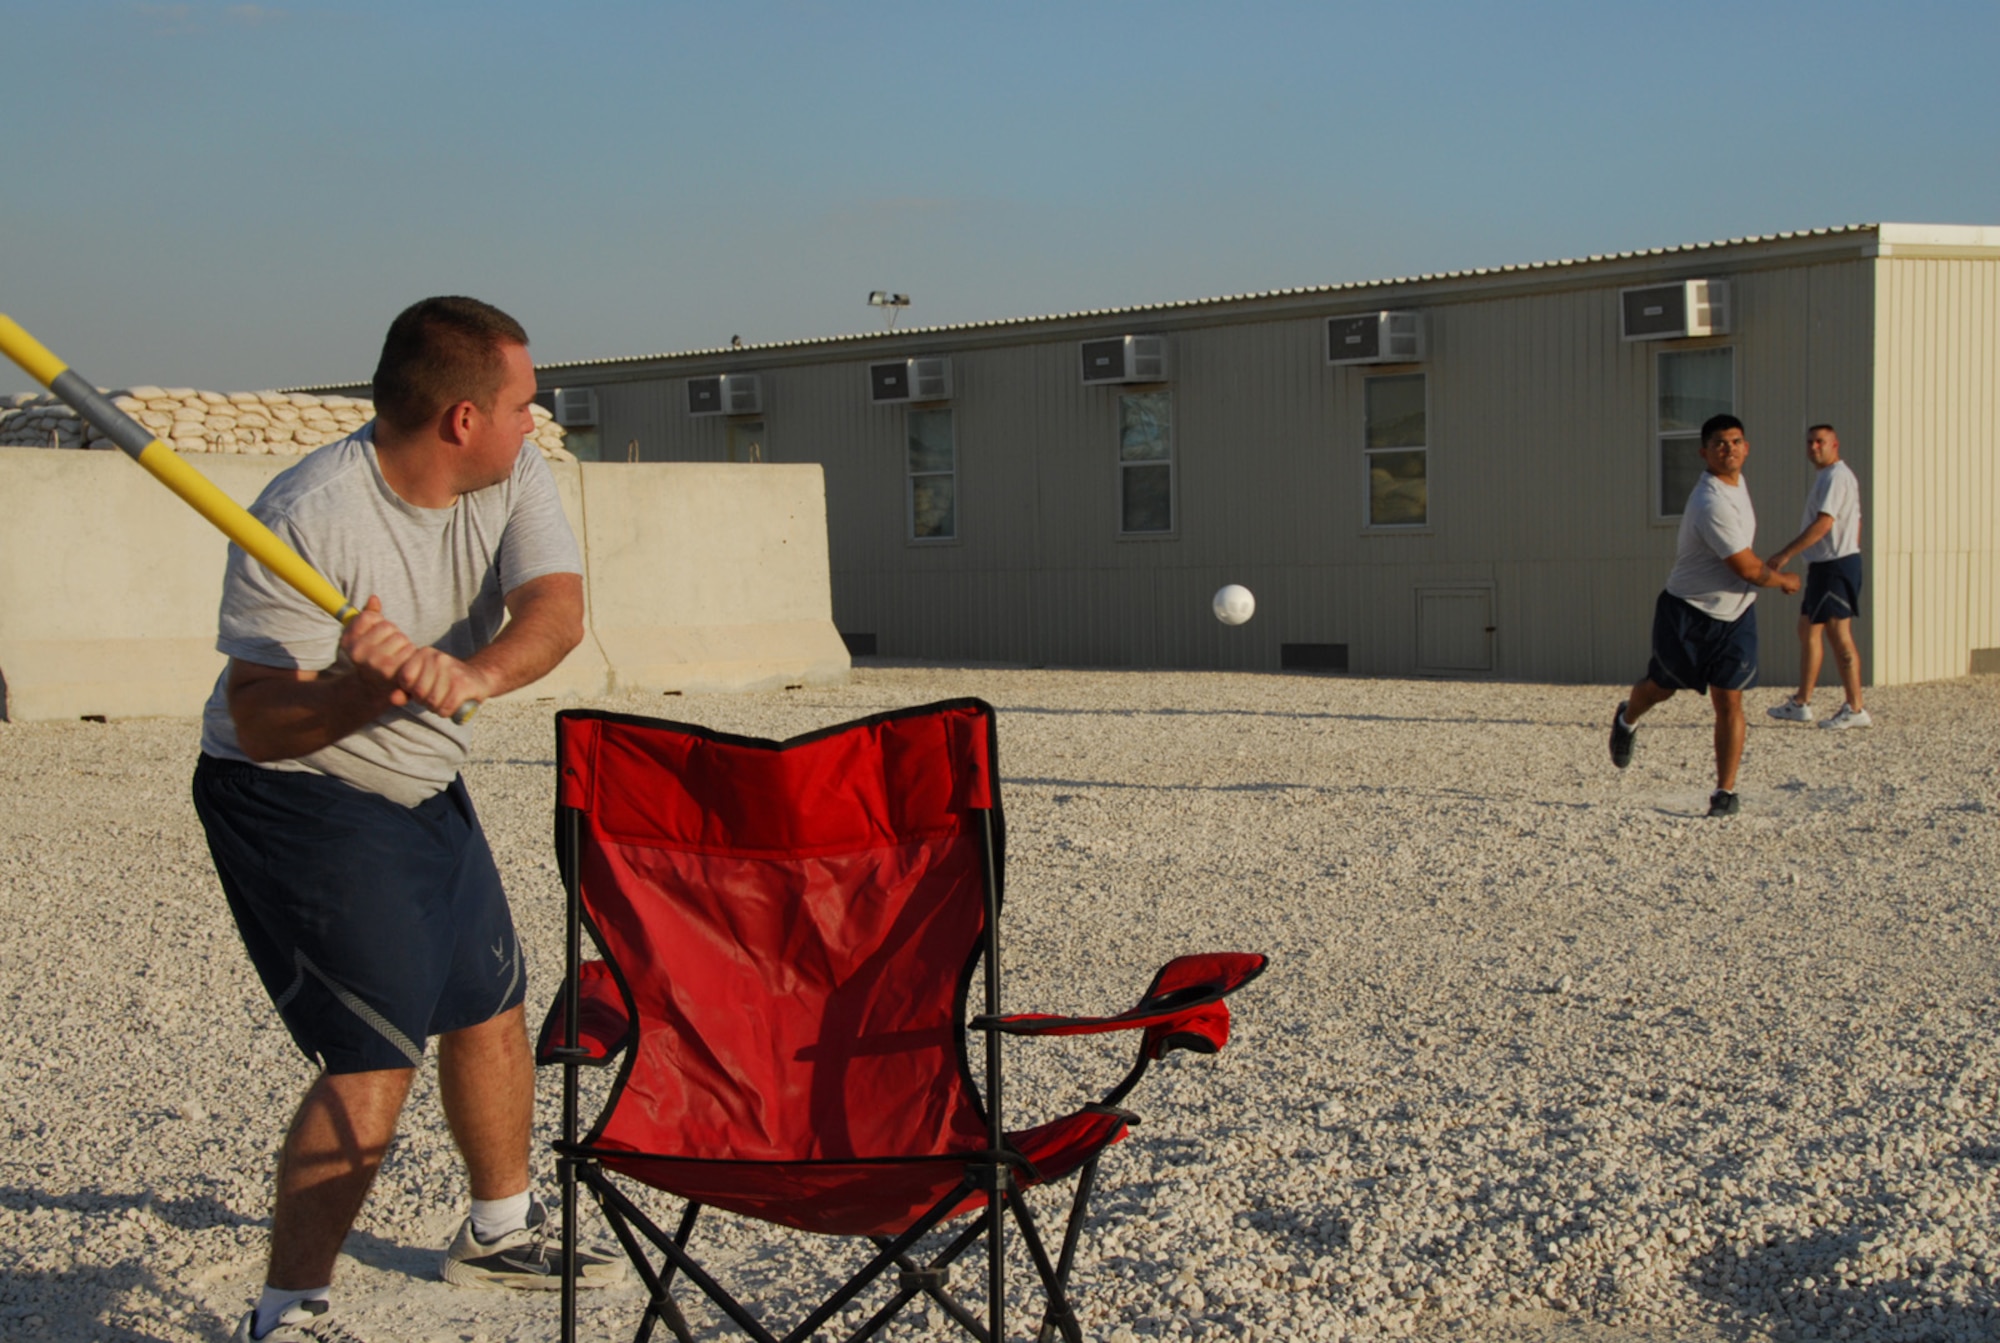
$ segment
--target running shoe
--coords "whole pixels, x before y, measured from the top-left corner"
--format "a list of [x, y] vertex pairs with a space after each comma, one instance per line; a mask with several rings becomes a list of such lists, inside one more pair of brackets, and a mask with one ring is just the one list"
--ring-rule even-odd
[[1807, 723], [1815, 722], [1815, 714], [1809, 703], [1800, 700], [1793, 694], [1780, 704], [1767, 708], [1769, 717], [1780, 720]]
[[[543, 1203], [532, 1201], [525, 1226], [488, 1242], [477, 1239], [468, 1215], [445, 1254], [441, 1267], [442, 1280], [460, 1286], [495, 1286], [531, 1290], [559, 1290], [563, 1282], [560, 1244]], [[577, 1247], [577, 1285], [581, 1288], [603, 1287], [622, 1281], [626, 1273], [624, 1260], [602, 1250]]]
[[1845, 730], [1851, 728], [1867, 728], [1872, 726], [1872, 718], [1866, 709], [1855, 709], [1844, 703], [1840, 709], [1818, 725], [1823, 729]]
[[1626, 726], [1624, 717], [1629, 701], [1621, 701], [1614, 716], [1610, 731], [1609, 748], [1611, 759], [1614, 765], [1621, 770], [1628, 766], [1632, 758], [1637, 728]]
[[1736, 792], [1717, 789], [1710, 794], [1710, 804], [1707, 816], [1711, 818], [1733, 816], [1740, 812], [1740, 799]]
[[289, 1307], [282, 1313], [270, 1332], [260, 1336], [253, 1333], [255, 1309], [244, 1315], [233, 1337], [233, 1343], [364, 1343], [363, 1339], [331, 1316], [329, 1303], [324, 1300], [308, 1300]]

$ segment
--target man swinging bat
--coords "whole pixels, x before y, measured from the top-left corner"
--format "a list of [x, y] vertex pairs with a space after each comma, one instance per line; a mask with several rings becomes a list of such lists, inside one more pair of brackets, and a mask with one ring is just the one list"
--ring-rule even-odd
[[[524, 329], [505, 313], [469, 298], [431, 298], [410, 307], [391, 325], [373, 381], [377, 420], [276, 476], [251, 511], [340, 590], [367, 601], [345, 627], [236, 547], [224, 575], [218, 647], [230, 659], [206, 707], [193, 795], [226, 897], [254, 966], [299, 1048], [320, 1067], [287, 1132], [278, 1169], [266, 1286], [235, 1337], [296, 1343], [355, 1338], [328, 1314], [334, 1261], [376, 1174], [429, 1037], [439, 1037], [440, 1100], [469, 1174], [472, 1210], [443, 1259], [443, 1277], [458, 1284], [556, 1288], [560, 1277], [546, 1212], [528, 1191], [533, 1068], [523, 1020], [524, 966], [498, 873], [461, 778], [470, 730], [452, 712], [540, 679], [582, 639], [581, 559], [545, 462], [527, 438], [536, 383]], [[623, 1271], [607, 1258], [586, 1255], [583, 1281], [597, 1286]]]

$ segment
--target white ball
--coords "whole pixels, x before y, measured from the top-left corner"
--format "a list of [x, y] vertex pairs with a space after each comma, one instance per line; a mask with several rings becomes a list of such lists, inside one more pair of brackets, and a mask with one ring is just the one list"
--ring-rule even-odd
[[1214, 595], [1212, 606], [1216, 618], [1225, 625], [1236, 626], [1248, 621], [1255, 612], [1255, 598], [1247, 588], [1237, 584], [1229, 584], [1219, 589]]

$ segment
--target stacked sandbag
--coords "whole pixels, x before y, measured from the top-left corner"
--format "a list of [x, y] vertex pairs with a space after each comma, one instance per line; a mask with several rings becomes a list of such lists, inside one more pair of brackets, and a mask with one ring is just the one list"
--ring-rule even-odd
[[[363, 398], [269, 391], [226, 394], [192, 389], [145, 386], [106, 392], [114, 403], [179, 453], [270, 454], [296, 456], [349, 434], [374, 417], [372, 402]], [[51, 393], [0, 396], [0, 445], [105, 450], [116, 446]], [[543, 407], [535, 405], [533, 441], [547, 460], [574, 460], [564, 447], [564, 431]]]

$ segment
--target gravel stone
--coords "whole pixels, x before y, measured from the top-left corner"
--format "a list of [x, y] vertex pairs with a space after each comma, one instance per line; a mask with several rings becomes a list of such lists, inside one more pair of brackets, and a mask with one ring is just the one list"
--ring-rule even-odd
[[[1944, 1340], [2000, 1337], [2000, 941], [2000, 843], [1993, 828], [2000, 721], [1990, 680], [1870, 690], [1877, 728], [1844, 735], [1754, 724], [1742, 814], [1727, 826], [1705, 822], [1710, 721], [1705, 704], [1681, 696], [1648, 718], [1648, 751], [1625, 773], [1602, 761], [1602, 722], [1616, 689], [1235, 674], [1095, 672], [869, 663], [847, 685], [750, 695], [610, 698], [606, 706], [778, 738], [898, 706], [975, 693], [997, 704], [1008, 824], [1007, 1005], [1014, 1010], [1105, 1013], [1130, 1005], [1159, 964], [1187, 950], [1270, 951], [1273, 969], [1235, 1000], [1234, 1039], [1218, 1057], [1170, 1056], [1127, 1101], [1146, 1121], [1106, 1161], [1074, 1284], [1086, 1336], [1106, 1340], [1500, 1340], [1507, 1343], [1711, 1343], [1742, 1339]], [[9, 927], [0, 952], [0, 1337], [191, 1341], [221, 1338], [260, 1282], [273, 1154], [308, 1073], [253, 977], [224, 908], [186, 792], [199, 725], [178, 719], [0, 726], [0, 903]], [[339, 1308], [371, 1339], [516, 1339], [552, 1336], [554, 1300], [454, 1289], [434, 1281], [436, 1256], [464, 1212], [466, 1192], [427, 1067], [336, 1277]], [[515, 902], [538, 1020], [558, 981], [562, 904], [549, 842], [553, 702], [491, 704], [480, 715], [467, 777]], [[851, 1248], [716, 1216], [696, 1233], [724, 1281], [768, 1305], [781, 1333], [859, 1256]], [[1130, 1039], [1008, 1042], [1009, 1107], [1026, 1124], [1098, 1097], [1129, 1065]], [[583, 1303], [584, 1338], [624, 1337], [638, 1296], [632, 1287]], [[552, 1191], [557, 1077], [544, 1073], [538, 1110], [537, 1177]], [[941, 1314], [917, 1312], [884, 1337], [952, 1337]], [[1040, 1320], [1032, 1273], [1018, 1274], [1017, 1335]], [[716, 1312], [682, 1292], [701, 1338], [725, 1336]], [[968, 1261], [953, 1286], [977, 1309], [984, 1275]], [[1045, 1229], [1060, 1218], [1054, 1192], [1036, 1199]]]

